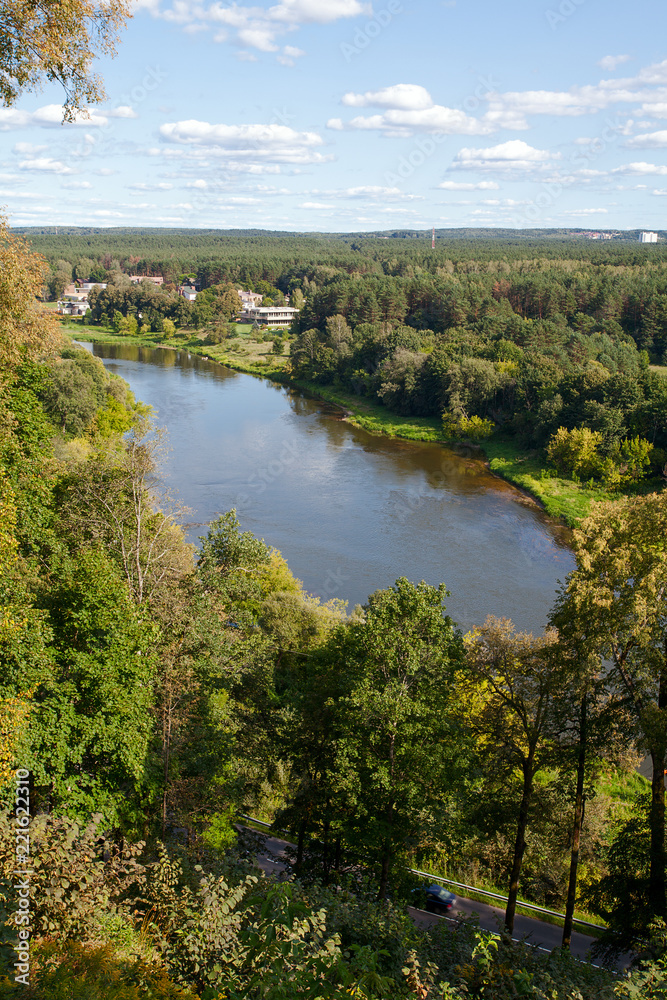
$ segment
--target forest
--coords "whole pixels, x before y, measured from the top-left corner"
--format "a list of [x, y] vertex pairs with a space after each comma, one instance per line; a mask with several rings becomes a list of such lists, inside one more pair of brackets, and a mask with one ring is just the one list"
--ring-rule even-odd
[[[232, 509], [212, 523], [196, 551], [184, 541], [182, 508], [160, 483], [160, 437], [145, 406], [89, 352], [70, 346], [40, 300], [54, 273], [26, 242], [5, 228], [0, 235], [0, 544], [2, 603], [0, 626], [0, 782], [2, 788], [0, 997], [127, 998], [432, 997], [645, 998], [663, 995], [667, 961], [665, 807], [667, 756], [667, 494], [638, 490], [595, 505], [573, 535], [577, 567], [555, 597], [547, 632], [538, 636], [519, 633], [510, 621], [488, 618], [465, 635], [447, 613], [447, 590], [402, 578], [351, 610], [335, 600], [323, 604], [305, 592], [280, 553], [244, 529]], [[641, 249], [604, 249], [612, 264], [547, 255], [525, 264], [513, 254], [427, 266], [430, 251], [412, 246], [352, 251], [368, 269], [364, 276], [319, 263], [297, 278], [295, 262], [276, 275], [259, 251], [255, 282], [305, 297], [298, 328], [291, 333], [292, 365], [308, 366], [311, 379], [372, 387], [367, 375], [395, 378], [396, 408], [417, 397], [417, 374], [401, 383], [387, 368], [421, 359], [450, 419], [509, 424], [515, 434], [537, 434], [550, 400], [556, 428], [612, 427], [591, 450], [631, 477], [633, 440], [663, 447], [665, 411], [655, 400], [663, 375], [650, 367], [663, 336], [664, 264], [623, 263], [613, 255]], [[469, 922], [420, 930], [406, 912], [420, 883], [408, 866], [497, 888], [507, 896], [503, 934], [496, 938]], [[548, 956], [510, 939], [522, 898], [566, 911], [562, 948]], [[263, 818], [295, 846], [287, 874], [266, 876], [254, 863], [264, 849], [240, 816]], [[568, 954], [575, 916], [608, 926], [597, 947], [599, 969]], [[223, 261], [204, 287], [224, 318], [226, 285], [242, 279]], [[31, 986], [15, 979], [28, 941]], [[619, 953], [636, 959], [629, 975], [614, 972]], [[641, 759], [650, 763], [650, 781], [636, 773]], [[16, 869], [29, 869], [29, 893]]]

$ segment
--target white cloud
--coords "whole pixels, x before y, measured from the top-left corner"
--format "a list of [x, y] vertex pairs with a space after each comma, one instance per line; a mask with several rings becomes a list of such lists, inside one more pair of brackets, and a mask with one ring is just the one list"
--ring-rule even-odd
[[615, 56], [609, 55], [604, 57], [598, 61], [597, 65], [601, 67], [603, 70], [611, 72], [615, 71], [617, 67], [630, 60], [630, 56], [628, 54]]
[[315, 147], [323, 145], [323, 139], [315, 132], [298, 132], [287, 126], [275, 124], [224, 125], [191, 120], [164, 124], [160, 128], [160, 132], [165, 141], [192, 146], [217, 148], [224, 151], [225, 156], [249, 160], [268, 161], [288, 163], [320, 163], [332, 158], [316, 151]]
[[656, 107], [667, 108], [667, 60], [642, 68], [635, 77], [601, 80], [597, 84], [571, 87], [568, 91], [530, 91], [488, 94], [489, 108], [486, 118], [495, 113], [515, 116], [515, 127], [520, 127], [520, 121], [526, 127], [526, 115], [577, 116], [598, 112], [615, 104], [632, 103], [642, 103], [641, 112], [646, 115], [657, 114]]
[[510, 140], [496, 146], [482, 149], [468, 148], [462, 148], [456, 156], [452, 165], [452, 169], [491, 170], [506, 172], [511, 171], [531, 171], [543, 169], [553, 159], [559, 159], [560, 155], [537, 149], [520, 140]]
[[402, 83], [363, 93], [347, 92], [342, 99], [343, 105], [356, 108], [373, 107], [383, 109], [381, 113], [365, 116], [358, 116], [346, 123], [340, 118], [332, 118], [327, 123], [327, 127], [334, 130], [380, 130], [388, 137], [400, 137], [409, 136], [416, 132], [473, 135], [487, 135], [502, 126], [501, 116], [475, 118], [458, 109], [435, 104], [429, 92], [420, 85]]
[[493, 181], [482, 181], [477, 183], [467, 182], [442, 181], [437, 188], [452, 191], [463, 191], [486, 190], [499, 190], [499, 185]]
[[295, 60], [305, 55], [305, 51], [293, 46], [287, 45], [283, 47], [282, 54], [277, 56], [277, 60], [282, 64], [288, 66], [295, 66]]
[[350, 199], [405, 201], [423, 200], [423, 196], [403, 192], [401, 188], [377, 185], [360, 185], [342, 189], [324, 190], [311, 190], [309, 194], [316, 197], [343, 199]]
[[110, 176], [114, 175], [118, 173], [118, 171], [112, 168], [100, 168], [95, 171], [95, 173], [100, 176]]
[[0, 108], [0, 130], [5, 131], [16, 128], [35, 127], [61, 127], [65, 130], [74, 127], [99, 127], [107, 124], [108, 118], [91, 111], [88, 117], [81, 116], [75, 122], [63, 124], [63, 105], [50, 104], [31, 112], [14, 108]]
[[69, 189], [79, 189], [84, 190], [91, 189], [93, 185], [88, 181], [83, 180], [79, 181], [64, 181], [61, 186], [61, 187]]
[[667, 130], [664, 130], [651, 133], [640, 134], [628, 140], [624, 145], [628, 148], [663, 148], [667, 147]]
[[642, 105], [641, 112], [656, 118], [667, 118], [667, 101], [657, 101], [653, 102], [647, 102]]
[[344, 95], [341, 104], [350, 107], [366, 107], [370, 106], [411, 111], [425, 110], [434, 106], [434, 102], [430, 94], [424, 87], [414, 84], [397, 84], [377, 91], [368, 91], [362, 94], [356, 94], [350, 91]]
[[74, 173], [74, 170], [61, 161], [46, 157], [38, 157], [25, 160], [19, 162], [19, 167], [24, 170], [46, 173], [62, 174], [61, 175]]
[[105, 111], [106, 116], [110, 118], [129, 119], [138, 119], [139, 115], [129, 106], [119, 106], [114, 109]]
[[31, 200], [46, 198], [48, 200], [51, 196], [40, 194], [42, 193], [8, 190], [0, 189], [0, 198], [5, 198]]
[[607, 214], [609, 209], [603, 208], [587, 208], [585, 209], [567, 210], [562, 213], [565, 216], [588, 216], [600, 214]]
[[127, 185], [130, 189], [143, 192], [158, 191], [168, 191], [173, 189], [173, 184], [166, 182], [160, 182], [153, 184], [138, 182]]
[[330, 204], [318, 202], [305, 202], [298, 207], [302, 208], [316, 210], [332, 209], [335, 207]]
[[628, 164], [615, 168], [610, 172], [613, 174], [629, 174], [637, 176], [656, 175], [667, 176], [667, 166], [663, 165], [656, 165], [643, 161]]
[[18, 154], [31, 156], [47, 150], [49, 145], [37, 145], [27, 142], [18, 142], [13, 146], [13, 151]]
[[[172, 5], [163, 9], [159, 0], [135, 0], [137, 6], [153, 15], [180, 26], [188, 33], [195, 33], [214, 26], [225, 26], [214, 37], [214, 41], [221, 42], [230, 39], [236, 43], [265, 53], [278, 52], [280, 38], [306, 24], [329, 24], [341, 19], [372, 15], [372, 4], [355, 0], [284, 0], [267, 8], [256, 6], [229, 5], [218, 0], [207, 6], [195, 0], [172, 0]], [[297, 50], [291, 53], [283, 51], [278, 60], [290, 66], [301, 52]]]

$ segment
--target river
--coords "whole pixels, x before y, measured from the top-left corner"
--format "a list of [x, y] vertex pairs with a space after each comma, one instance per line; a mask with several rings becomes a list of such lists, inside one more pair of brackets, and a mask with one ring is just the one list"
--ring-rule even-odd
[[236, 372], [184, 352], [127, 345], [86, 345], [110, 370], [127, 380], [136, 396], [154, 408], [158, 425], [167, 428], [169, 450], [161, 473], [172, 491], [191, 509], [188, 536], [195, 542], [217, 515], [235, 506], [242, 526], [280, 550], [307, 590], [323, 598], [343, 598], [351, 608], [374, 590], [392, 585], [399, 576], [445, 584], [451, 593], [446, 602], [448, 612], [466, 631], [490, 614], [509, 617], [523, 630], [542, 631], [558, 584], [575, 565], [565, 531], [515, 489], [492, 475], [478, 458], [464, 457], [439, 446], [376, 437], [345, 422], [336, 408], [269, 381]]

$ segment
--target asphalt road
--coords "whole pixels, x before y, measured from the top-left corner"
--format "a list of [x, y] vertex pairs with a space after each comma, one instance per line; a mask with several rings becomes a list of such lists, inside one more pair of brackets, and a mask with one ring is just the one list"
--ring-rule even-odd
[[[457, 918], [466, 918], [474, 915], [478, 915], [480, 928], [497, 933], [503, 926], [504, 910], [478, 901], [472, 901], [458, 895], [450, 918], [444, 917], [411, 907], [407, 908], [418, 926], [428, 927], [443, 919], [450, 921]], [[540, 949], [549, 952], [561, 945], [562, 935], [561, 927], [530, 917], [519, 914], [515, 917], [514, 940], [524, 939], [530, 944], [537, 945]], [[256, 856], [256, 865], [269, 874], [285, 870], [284, 851], [289, 843], [274, 837], [260, 835], [265, 842], [267, 854]], [[571, 952], [576, 958], [585, 959], [596, 939], [577, 932], [572, 933]]]

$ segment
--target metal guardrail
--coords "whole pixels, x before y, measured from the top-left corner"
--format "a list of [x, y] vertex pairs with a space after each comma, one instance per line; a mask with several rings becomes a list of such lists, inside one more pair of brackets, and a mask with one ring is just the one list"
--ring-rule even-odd
[[[438, 875], [415, 869], [406, 869], [412, 874], [456, 887], [507, 904], [508, 897], [487, 890], [454, 881]], [[515, 905], [532, 911], [564, 920], [566, 915], [556, 911], [523, 901], [517, 900]], [[607, 926], [596, 924], [574, 917], [572, 923], [601, 931], [607, 930]], [[241, 818], [254, 823], [267, 829], [271, 830], [273, 825], [246, 815], [241, 815]]]
[[[413, 869], [407, 869], [410, 873], [462, 889], [502, 902], [507, 903], [508, 897], [469, 885], [464, 884], [430, 873]], [[542, 914], [556, 917], [565, 920], [565, 914], [517, 899], [516, 905]], [[607, 926], [596, 924], [574, 917], [572, 923], [603, 931], [607, 930]]]

